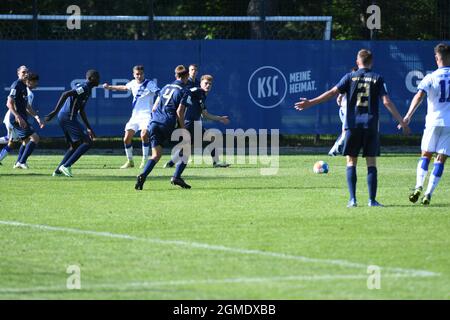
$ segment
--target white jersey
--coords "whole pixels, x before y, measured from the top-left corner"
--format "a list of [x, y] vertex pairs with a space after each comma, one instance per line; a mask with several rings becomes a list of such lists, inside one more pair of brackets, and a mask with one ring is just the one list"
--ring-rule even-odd
[[347, 101], [346, 94], [343, 94], [342, 97], [339, 110], [339, 116], [342, 123], [343, 125], [345, 122], [347, 106]]
[[155, 82], [147, 79], [145, 79], [142, 83], [138, 83], [135, 79], [131, 81], [126, 84], [127, 89], [131, 91], [133, 96], [133, 106], [132, 117], [141, 114], [151, 114], [151, 108], [152, 110], [155, 95], [159, 90]]
[[426, 127], [441, 126], [450, 127], [450, 67], [442, 67], [427, 75], [419, 84], [418, 89], [427, 93], [427, 100], [428, 108], [427, 106]]

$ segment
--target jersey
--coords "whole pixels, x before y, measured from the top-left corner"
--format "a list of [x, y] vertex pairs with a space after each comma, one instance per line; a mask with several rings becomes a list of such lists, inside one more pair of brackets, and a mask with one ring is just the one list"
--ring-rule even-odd
[[196, 87], [200, 87], [200, 82], [199, 80], [195, 78], [196, 79], [192, 79], [190, 76], [188, 79], [187, 85], [186, 83], [186, 88], [190, 89], [191, 88]]
[[80, 110], [84, 109], [85, 106], [91, 94], [92, 89], [92, 85], [86, 81], [76, 84], [72, 89], [72, 91], [75, 95], [68, 97], [58, 114], [58, 118], [67, 118], [71, 120], [75, 119]]
[[[5, 115], [3, 122], [7, 128], [8, 129], [12, 127], [11, 124], [12, 123], [10, 119], [11, 119], [11, 112], [8, 108], [8, 110]], [[32, 90], [27, 87], [27, 97], [28, 103], [31, 107], [33, 102], [34, 96], [34, 92], [33, 94]], [[13, 123], [15, 120], [13, 115], [13, 117]]]
[[206, 96], [206, 92], [202, 89], [197, 87], [189, 88], [189, 96], [186, 102], [185, 125], [187, 126], [191, 125], [195, 121], [200, 121], [202, 113], [206, 108], [205, 104]]
[[159, 91], [159, 89], [154, 81], [146, 79], [141, 83], [139, 83], [134, 79], [126, 84], [127, 89], [132, 92], [133, 98], [132, 106], [133, 106], [132, 116], [139, 114], [151, 114], [151, 109], [153, 106], [155, 94]]
[[[11, 85], [11, 90], [9, 96], [14, 100], [17, 113], [26, 121], [28, 117], [27, 109], [28, 101], [28, 97], [27, 86], [22, 81], [18, 79]], [[10, 122], [11, 124], [15, 122], [15, 118], [14, 114], [10, 113]]]
[[189, 96], [188, 90], [185, 87], [182, 81], [176, 79], [176, 81], [163, 87], [161, 90], [159, 95], [160, 99], [155, 111], [153, 113], [151, 122], [159, 123], [169, 128], [174, 129], [177, 124], [177, 116], [176, 112], [180, 104], [186, 105], [186, 102]]
[[379, 128], [379, 101], [382, 96], [387, 95], [386, 87], [383, 78], [378, 74], [367, 68], [361, 68], [356, 71], [346, 74], [339, 82], [336, 86], [338, 88], [339, 92], [347, 95], [347, 107], [344, 126], [345, 129], [352, 129], [357, 128], [368, 129], [374, 132], [378, 132]]
[[427, 104], [426, 127], [439, 126], [450, 127], [450, 67], [441, 67], [430, 74], [426, 75], [418, 85], [418, 90], [424, 91], [427, 95]]

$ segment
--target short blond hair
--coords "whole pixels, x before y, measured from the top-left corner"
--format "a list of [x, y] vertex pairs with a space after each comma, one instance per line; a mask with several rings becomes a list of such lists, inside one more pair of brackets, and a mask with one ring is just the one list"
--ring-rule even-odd
[[357, 57], [361, 59], [362, 64], [366, 66], [371, 65], [373, 60], [373, 56], [371, 51], [367, 49], [362, 49], [358, 51]]
[[204, 76], [203, 74], [200, 81], [206, 80], [212, 82], [213, 80], [213, 76], [211, 75], [205, 74]]
[[177, 78], [185, 78], [189, 76], [189, 73], [187, 69], [186, 69], [184, 65], [178, 65], [175, 69], [175, 74]]

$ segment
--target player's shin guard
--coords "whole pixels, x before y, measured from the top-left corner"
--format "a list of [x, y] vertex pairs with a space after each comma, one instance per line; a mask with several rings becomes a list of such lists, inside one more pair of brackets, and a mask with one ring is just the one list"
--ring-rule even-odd
[[7, 144], [0, 152], [0, 161], [1, 161], [6, 158], [9, 153], [10, 153], [11, 149]]
[[73, 153], [69, 158], [63, 165], [67, 168], [71, 167], [75, 162], [79, 160], [79, 158], [89, 150], [90, 146], [90, 144], [86, 143], [82, 143]]
[[350, 199], [356, 199], [356, 186], [357, 180], [356, 167], [354, 166], [347, 166], [347, 170], [346, 172], [348, 188], [350, 196]]
[[369, 195], [369, 199], [372, 201], [375, 201], [376, 196], [377, 192], [377, 168], [374, 166], [372, 166], [367, 168], [367, 179]]
[[415, 188], [417, 189], [423, 187], [424, 182], [428, 172], [428, 169], [430, 161], [431, 160], [426, 157], [421, 157], [418, 163], [417, 169], [417, 173], [416, 184]]
[[157, 162], [153, 159], [150, 159], [146, 164], [141, 175], [145, 177], [146, 178], [150, 173], [153, 169]]
[[124, 144], [125, 153], [127, 157], [128, 160], [132, 160], [133, 158], [133, 149], [132, 144]]
[[28, 158], [32, 153], [34, 150], [36, 145], [37, 144], [32, 141], [29, 141], [26, 145], [24, 149], [23, 153], [19, 160], [19, 163], [24, 164], [25, 164]]
[[443, 173], [444, 168], [444, 164], [439, 162], [435, 162], [433, 171], [430, 177], [427, 189], [425, 193], [426, 195], [430, 195], [431, 196], [438, 184], [440, 180]]

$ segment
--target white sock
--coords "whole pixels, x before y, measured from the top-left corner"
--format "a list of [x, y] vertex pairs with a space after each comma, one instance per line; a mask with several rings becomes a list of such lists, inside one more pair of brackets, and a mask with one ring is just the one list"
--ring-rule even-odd
[[443, 171], [444, 164], [437, 162], [435, 162], [433, 171], [431, 175], [429, 180], [427, 189], [425, 193], [431, 196], [438, 184], [441, 178]]
[[127, 145], [125, 145], [125, 152], [128, 160], [131, 161], [133, 160], [133, 148], [130, 144], [127, 148]]
[[142, 156], [144, 161], [148, 159], [149, 154], [149, 150], [150, 148], [148, 143], [142, 143]]
[[[428, 172], [429, 159], [425, 158], [421, 158], [418, 163], [417, 168], [416, 184], [415, 188], [423, 187], [424, 182]], [[425, 167], [426, 169], [426, 170], [424, 169]]]

